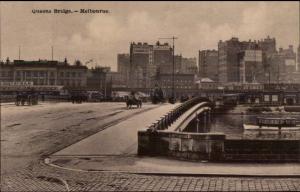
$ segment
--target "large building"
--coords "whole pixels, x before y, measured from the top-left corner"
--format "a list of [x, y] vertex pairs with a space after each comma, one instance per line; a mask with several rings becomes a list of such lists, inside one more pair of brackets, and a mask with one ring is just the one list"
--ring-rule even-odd
[[195, 58], [184, 58], [183, 56], [181, 63], [181, 68], [179, 72], [179, 73], [186, 74], [194, 74], [194, 75], [198, 74], [197, 59]]
[[130, 55], [128, 54], [118, 54], [117, 59], [117, 71], [119, 72], [122, 79], [122, 80], [127, 87], [129, 86], [130, 67]]
[[89, 90], [100, 91], [104, 93], [106, 92], [107, 87], [109, 83], [108, 77], [107, 75], [110, 71], [110, 67], [105, 67], [97, 66], [99, 67], [92, 68], [88, 70], [87, 77], [87, 89]]
[[[174, 91], [175, 95], [177, 98], [183, 95], [185, 95], [192, 92], [197, 89], [196, 78], [197, 77], [193, 74], [175, 74], [174, 77]], [[152, 83], [152, 87], [156, 87], [154, 86], [156, 85], [162, 88], [165, 92], [167, 97], [169, 97], [172, 95], [173, 83], [173, 75], [171, 74], [159, 74], [159, 76], [157, 76], [153, 79]]]
[[247, 50], [243, 51], [238, 54], [238, 58], [240, 67], [240, 78], [239, 82], [246, 83], [261, 83], [265, 82], [265, 71], [263, 63], [262, 54], [262, 50], [258, 50], [252, 49], [254, 50]]
[[271, 55], [272, 56], [268, 58], [269, 75], [270, 75], [269, 81], [273, 83], [282, 83], [289, 82], [289, 83], [293, 82], [298, 81], [297, 78], [298, 80], [296, 69], [296, 54], [293, 49], [293, 46], [290, 45], [288, 49], [279, 48], [279, 50]]
[[214, 81], [218, 81], [218, 51], [216, 50], [199, 50], [198, 64], [199, 70], [199, 76], [202, 78], [208, 78]]
[[140, 43], [131, 43], [130, 48], [130, 64], [129, 68], [130, 74], [129, 79], [129, 83], [131, 87], [139, 88], [144, 87], [149, 87], [150, 79], [151, 75], [153, 75], [156, 73], [156, 69], [154, 65], [153, 64], [153, 45], [150, 45], [146, 43], [142, 43], [138, 42]]
[[300, 72], [300, 46], [299, 44], [297, 51], [297, 72]]
[[87, 67], [82, 65], [79, 60], [73, 65], [69, 64], [65, 58], [65, 62], [43, 60], [33, 61], [15, 60], [12, 62], [7, 59], [6, 62], [1, 62], [0, 67], [0, 82], [31, 82], [35, 85], [48, 85], [53, 86], [58, 85], [63, 86], [67, 88], [79, 88], [86, 87], [87, 83]]
[[[240, 69], [241, 65], [240, 60], [240, 56], [239, 58], [240, 53], [246, 50], [253, 50], [253, 49], [262, 51], [262, 65], [265, 66], [266, 64], [266, 59], [272, 56], [276, 50], [276, 40], [268, 36], [266, 39], [259, 41], [239, 41], [239, 39], [234, 37], [228, 41], [222, 42], [224, 41], [219, 41], [218, 46], [219, 58], [218, 56], [219, 70], [219, 82], [241, 82], [240, 75]], [[263, 72], [266, 74], [266, 71]], [[266, 69], [266, 67], [263, 68]]]
[[[162, 74], [164, 73], [165, 74], [172, 73], [173, 67], [172, 49], [168, 43], [160, 44], [160, 42], [157, 42], [156, 45], [153, 46], [153, 61], [154, 67], [156, 71]], [[176, 71], [176, 66], [174, 70]], [[174, 63], [176, 62], [174, 59]]]
[[172, 49], [169, 44], [166, 43], [162, 44], [158, 41], [155, 45], [151, 45], [147, 43], [142, 43], [130, 43], [129, 68], [129, 83], [130, 87], [141, 88], [149, 88], [151, 85], [151, 78], [158, 73], [172, 73]]

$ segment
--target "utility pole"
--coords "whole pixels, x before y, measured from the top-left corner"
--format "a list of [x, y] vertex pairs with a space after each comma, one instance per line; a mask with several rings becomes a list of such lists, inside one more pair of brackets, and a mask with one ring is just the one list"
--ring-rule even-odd
[[51, 46], [51, 59], [53, 62], [53, 46]]
[[130, 46], [130, 53], [129, 58], [130, 56], [129, 60], [130, 58], [130, 64], [129, 75], [130, 73], [129, 78], [129, 85], [128, 83], [129, 87], [130, 88], [134, 87], [132, 85], [133, 81], [132, 79], [132, 75], [135, 76], [135, 75], [132, 70], [134, 68], [132, 67], [133, 61], [133, 44], [131, 41]]
[[19, 51], [18, 58], [20, 61], [21, 49], [19, 45]]
[[158, 38], [161, 39], [172, 39], [173, 46], [172, 47], [172, 98], [171, 103], [174, 104], [175, 102], [175, 88], [174, 81], [175, 81], [174, 77], [175, 69], [175, 39], [179, 39], [178, 38], [173, 36], [174, 37], [168, 38]]

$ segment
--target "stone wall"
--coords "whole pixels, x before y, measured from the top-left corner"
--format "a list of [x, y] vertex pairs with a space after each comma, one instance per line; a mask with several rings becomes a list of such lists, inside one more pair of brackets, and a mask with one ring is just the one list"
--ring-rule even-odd
[[225, 134], [219, 133], [189, 133], [177, 132], [157, 131], [153, 132], [147, 131], [138, 131], [138, 155], [157, 155], [175, 157], [181, 159], [202, 160], [206, 160], [215, 161], [223, 159]]
[[197, 160], [220, 161], [265, 161], [269, 162], [288, 161], [300, 162], [300, 140], [244, 140], [246, 139], [238, 140], [226, 140], [226, 135], [222, 133], [192, 133], [182, 132], [160, 131], [138, 131], [138, 155], [163, 156], [173, 157], [178, 159]]

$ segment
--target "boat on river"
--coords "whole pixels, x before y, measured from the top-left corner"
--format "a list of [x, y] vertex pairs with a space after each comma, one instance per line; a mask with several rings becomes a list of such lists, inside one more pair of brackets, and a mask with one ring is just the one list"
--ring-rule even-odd
[[256, 120], [256, 124], [243, 124], [244, 130], [258, 130], [265, 131], [263, 130], [272, 131], [285, 131], [283, 130], [289, 131], [300, 130], [300, 124], [297, 120], [296, 118], [284, 117], [279, 118], [267, 117], [257, 117]]

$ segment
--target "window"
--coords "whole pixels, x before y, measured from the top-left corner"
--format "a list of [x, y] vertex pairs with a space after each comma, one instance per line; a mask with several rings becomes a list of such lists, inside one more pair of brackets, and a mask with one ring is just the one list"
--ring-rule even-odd
[[275, 102], [273, 101], [277, 102], [278, 100], [278, 95], [272, 95], [272, 101]]
[[66, 72], [66, 77], [70, 77], [70, 72]]
[[72, 72], [72, 77], [75, 77], [76, 75], [76, 73], [74, 72]]
[[64, 77], [64, 72], [60, 72], [60, 76], [63, 77]]
[[54, 77], [54, 72], [50, 72], [50, 76], [53, 77]]
[[264, 95], [264, 100], [265, 102], [269, 102], [270, 100], [270, 96], [268, 95]]

